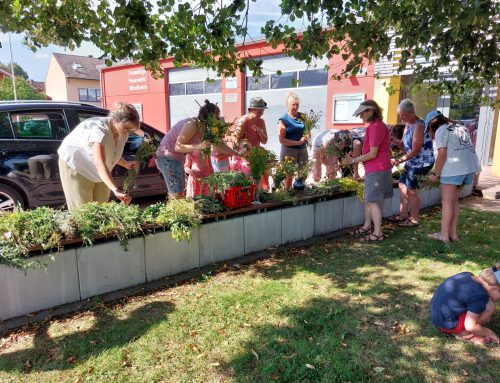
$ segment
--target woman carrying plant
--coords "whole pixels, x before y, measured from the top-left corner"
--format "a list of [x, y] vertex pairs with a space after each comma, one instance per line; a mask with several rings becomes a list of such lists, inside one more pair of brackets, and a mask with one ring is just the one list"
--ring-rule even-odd
[[[267, 103], [260, 97], [251, 98], [247, 114], [243, 115], [236, 123], [236, 130], [234, 136], [235, 143], [241, 146], [241, 142], [247, 142], [251, 148], [254, 147], [258, 147], [267, 143], [268, 138], [265, 121], [262, 117], [266, 108], [267, 110]], [[250, 172], [249, 162], [246, 159], [239, 157], [232, 157], [231, 162], [231, 170], [236, 170], [244, 172], [248, 176]], [[261, 189], [269, 190], [269, 175], [266, 171], [263, 175], [259, 183]]]
[[[365, 170], [365, 221], [363, 226], [357, 230], [357, 234], [367, 235], [361, 241], [382, 241], [384, 237], [381, 226], [382, 218], [382, 203], [385, 198], [391, 198], [393, 194], [390, 154], [389, 137], [389, 130], [386, 125], [382, 122], [382, 110], [374, 100], [366, 100], [360, 104], [353, 115], [360, 116], [364, 123], [370, 123], [367, 128], [362, 150], [362, 155], [355, 157], [349, 155], [342, 160], [342, 165], [348, 165], [362, 162]], [[372, 230], [372, 221], [373, 223], [373, 233]]]
[[414, 103], [410, 99], [406, 99], [401, 101], [398, 107], [398, 113], [402, 121], [406, 122], [402, 140], [398, 140], [392, 136], [389, 138], [391, 143], [405, 150], [405, 154], [400, 158], [391, 160], [392, 165], [396, 166], [402, 163], [405, 163], [403, 171], [399, 179], [399, 188], [401, 196], [400, 209], [400, 214], [393, 219], [399, 222], [399, 226], [415, 226], [419, 224], [420, 197], [418, 190], [419, 186], [417, 176], [426, 175], [431, 169], [434, 163], [432, 140], [427, 130], [425, 130], [424, 121], [416, 115]]
[[111, 171], [117, 163], [127, 169], [139, 167], [139, 163], [132, 161], [126, 161], [121, 157], [130, 132], [144, 137], [144, 133], [140, 129], [140, 122], [138, 112], [131, 104], [119, 102], [115, 105], [115, 111], [110, 112], [108, 117], [95, 117], [82, 121], [71, 133], [66, 136], [58, 150], [59, 158], [59, 168], [61, 181], [68, 209], [74, 209], [85, 203], [94, 201], [99, 202], [108, 202], [111, 190], [118, 199], [128, 205], [131, 201], [131, 197], [117, 187], [111, 175]]
[[440, 181], [442, 194], [441, 225], [440, 232], [429, 234], [429, 238], [447, 243], [451, 241], [458, 241], [457, 227], [459, 218], [459, 204], [458, 187], [462, 185], [469, 185], [473, 183], [474, 174], [480, 170], [480, 164], [467, 129], [442, 115], [439, 111], [435, 110], [428, 113], [425, 119], [425, 125], [434, 141], [437, 149], [437, 155], [433, 171], [429, 177], [430, 182]]
[[167, 133], [162, 140], [156, 153], [157, 157], [157, 165], [162, 173], [165, 180], [170, 198], [183, 198], [185, 190], [185, 178], [184, 165], [186, 154], [196, 151], [203, 151], [212, 147], [220, 153], [225, 153], [231, 155], [242, 155], [241, 153], [234, 150], [221, 141], [214, 143], [208, 140], [202, 140], [206, 133], [210, 122], [220, 118], [220, 110], [218, 106], [205, 99], [205, 103], [200, 108], [197, 117], [187, 118], [176, 123]]
[[[289, 92], [286, 97], [287, 113], [280, 117], [278, 122], [279, 140], [281, 144], [280, 161], [284, 161], [286, 157], [293, 158], [296, 163], [302, 168], [308, 161], [308, 154], [306, 146], [308, 139], [309, 138], [304, 136], [305, 125], [303, 120], [301, 118], [301, 113], [298, 112], [300, 101], [299, 97], [294, 92]], [[284, 182], [285, 188], [290, 188], [292, 184], [292, 176], [287, 176]]]

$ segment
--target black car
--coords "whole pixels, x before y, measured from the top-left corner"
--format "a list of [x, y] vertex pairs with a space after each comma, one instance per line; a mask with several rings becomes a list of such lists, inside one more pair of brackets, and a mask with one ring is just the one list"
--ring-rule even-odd
[[[57, 151], [64, 137], [81, 122], [88, 118], [107, 116], [110, 111], [90, 105], [66, 102], [9, 101], [0, 103], [0, 211], [12, 210], [18, 204], [27, 209], [43, 205], [63, 205], [65, 200], [59, 176]], [[163, 178], [153, 161], [149, 161], [148, 166], [140, 169], [134, 188], [130, 190], [131, 197], [143, 197], [167, 193]], [[132, 160], [143, 139], [137, 135], [131, 134], [124, 150], [123, 157], [128, 160]], [[164, 134], [148, 125], [141, 122], [141, 128], [151, 137], [160, 142]], [[120, 186], [127, 175], [127, 170], [117, 165], [111, 173]]]

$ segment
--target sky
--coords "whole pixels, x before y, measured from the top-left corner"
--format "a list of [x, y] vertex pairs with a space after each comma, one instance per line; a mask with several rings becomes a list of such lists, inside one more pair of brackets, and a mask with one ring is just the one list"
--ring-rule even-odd
[[[81, 47], [73, 51], [66, 48], [53, 45], [39, 49], [35, 53], [22, 44], [23, 34], [11, 34], [11, 40], [13, 61], [18, 63], [28, 74], [32, 80], [44, 82], [46, 77], [51, 56], [52, 53], [60, 53], [80, 55], [84, 56], [91, 55], [98, 57], [102, 54], [96, 47], [89, 43], [82, 44]], [[250, 2], [250, 8], [248, 25], [249, 33], [253, 38], [261, 35], [260, 29], [267, 20], [278, 19], [281, 15], [279, 7], [279, 0], [258, 0], [255, 2]], [[0, 49], [0, 61], [6, 64], [10, 64], [10, 55], [8, 38], [8, 34], [0, 32], [0, 42], [2, 46]]]

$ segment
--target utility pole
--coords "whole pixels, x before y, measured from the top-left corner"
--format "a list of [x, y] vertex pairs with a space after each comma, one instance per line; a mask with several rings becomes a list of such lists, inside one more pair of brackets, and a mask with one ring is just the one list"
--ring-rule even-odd
[[16, 80], [14, 72], [13, 59], [11, 41], [11, 37], [10, 39], [11, 34], [9, 32], [8, 36], [9, 42], [10, 56], [11, 72], [13, 84], [14, 100], [17, 101], [16, 82]]

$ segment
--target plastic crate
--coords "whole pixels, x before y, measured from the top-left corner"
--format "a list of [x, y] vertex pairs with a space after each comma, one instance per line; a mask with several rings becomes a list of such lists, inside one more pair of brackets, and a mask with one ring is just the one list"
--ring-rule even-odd
[[224, 195], [223, 202], [226, 207], [233, 209], [241, 208], [250, 206], [252, 203], [255, 190], [255, 183], [247, 187], [235, 187], [229, 188], [224, 191]]

